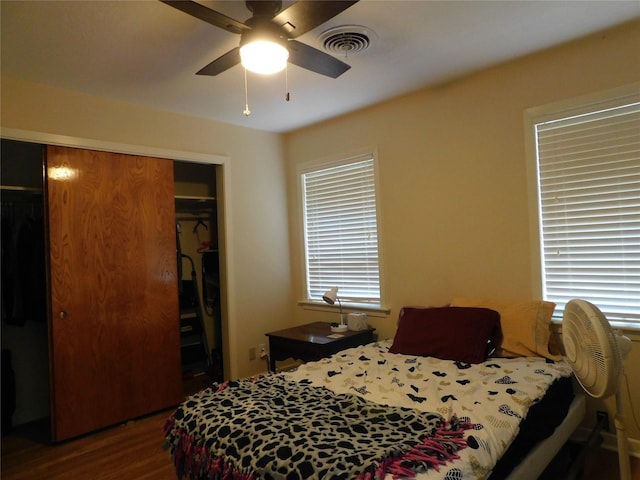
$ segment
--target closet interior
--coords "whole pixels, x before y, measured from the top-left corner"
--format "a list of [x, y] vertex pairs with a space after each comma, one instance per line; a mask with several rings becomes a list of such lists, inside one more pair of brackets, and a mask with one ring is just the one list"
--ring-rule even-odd
[[[47, 288], [49, 243], [46, 227], [45, 161], [46, 145], [2, 139], [0, 147], [2, 222], [2, 309], [1, 332], [2, 354], [2, 435], [9, 433], [13, 427], [24, 426], [31, 430], [47, 431], [52, 413], [49, 345], [52, 340], [48, 325], [50, 300]], [[179, 281], [176, 286], [179, 300], [182, 374], [186, 392], [188, 382], [200, 378], [202, 383], [222, 381], [224, 376], [222, 348], [223, 343], [218, 242], [218, 205], [216, 199], [216, 165], [174, 161], [174, 192], [166, 192], [175, 198], [176, 254]]]
[[220, 294], [220, 268], [218, 244], [218, 223], [216, 193], [216, 176], [217, 168], [213, 165], [179, 161], [174, 161], [175, 200], [176, 210], [176, 234], [179, 260], [178, 264], [180, 309], [181, 315], [181, 342], [183, 374], [185, 379], [204, 374], [214, 381], [223, 381], [222, 328]]
[[50, 413], [49, 367], [47, 317], [46, 271], [43, 182], [43, 146], [38, 144], [3, 140], [0, 146], [1, 214], [1, 290], [2, 310], [1, 329], [2, 361], [2, 434], [8, 433], [13, 426], [41, 420], [46, 424]]

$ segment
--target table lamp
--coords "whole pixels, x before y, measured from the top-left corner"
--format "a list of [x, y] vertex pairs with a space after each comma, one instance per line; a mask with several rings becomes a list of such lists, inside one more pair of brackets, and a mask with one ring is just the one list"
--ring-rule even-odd
[[341, 305], [341, 301], [337, 295], [338, 287], [334, 287], [329, 290], [323, 294], [323, 300], [328, 304], [333, 306], [337, 300], [339, 305], [340, 325], [337, 327], [332, 327], [332, 331], [346, 331], [348, 327], [344, 322], [344, 319]]

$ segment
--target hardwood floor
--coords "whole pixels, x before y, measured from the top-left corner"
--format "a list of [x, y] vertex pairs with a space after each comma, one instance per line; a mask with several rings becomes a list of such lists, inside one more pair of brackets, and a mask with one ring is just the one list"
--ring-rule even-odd
[[[42, 430], [37, 431], [37, 423], [30, 426], [36, 428], [29, 431], [19, 428], [12, 434], [2, 438], [1, 479], [7, 480], [177, 480], [169, 454], [164, 448], [163, 426], [172, 411], [161, 412], [70, 441], [55, 445], [48, 445], [42, 438]], [[617, 453], [597, 448], [587, 459], [582, 480], [615, 480], [619, 479]], [[640, 480], [640, 458], [631, 458], [632, 480]], [[187, 388], [193, 392], [200, 389], [201, 385], [196, 378]]]
[[32, 438], [15, 434], [2, 438], [2, 480], [32, 480], [41, 479], [54, 480], [71, 479], [78, 480], [91, 479], [102, 480], [147, 479], [168, 480], [176, 478], [169, 454], [163, 447], [163, 426], [170, 413], [166, 411], [66, 442], [56, 445], [48, 445]]
[[[2, 438], [0, 479], [5, 480], [166, 480], [175, 480], [176, 478], [169, 452], [164, 449], [163, 427], [172, 410], [170, 409], [109, 428], [69, 441], [53, 445], [47, 443], [50, 437], [48, 423], [44, 421], [18, 427], [9, 435]], [[207, 376], [196, 376], [184, 382], [184, 392], [185, 396], [195, 393], [205, 387], [209, 382]]]
[[18, 428], [15, 434], [2, 438], [2, 455], [1, 476], [3, 480], [53, 480], [84, 479], [99, 480], [146, 479], [165, 480], [176, 479], [169, 453], [163, 449], [163, 426], [171, 411], [166, 411], [56, 445], [48, 445], [29, 435], [21, 435]]
[[[617, 453], [609, 450], [602, 449], [598, 449], [586, 458], [583, 480], [619, 480], [619, 466]], [[640, 480], [640, 458], [631, 457], [631, 480]]]

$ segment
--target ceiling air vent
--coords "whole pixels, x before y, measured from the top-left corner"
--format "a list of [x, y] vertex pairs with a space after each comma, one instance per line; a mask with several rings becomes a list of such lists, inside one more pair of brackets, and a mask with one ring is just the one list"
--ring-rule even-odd
[[372, 38], [376, 36], [370, 29], [359, 26], [350, 25], [332, 28], [322, 33], [319, 38], [324, 49], [329, 53], [344, 56], [348, 56], [362, 52], [368, 48], [371, 44]]

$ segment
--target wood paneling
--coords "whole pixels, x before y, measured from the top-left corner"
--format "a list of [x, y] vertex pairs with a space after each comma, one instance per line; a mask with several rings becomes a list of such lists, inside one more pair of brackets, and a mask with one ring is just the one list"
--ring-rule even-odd
[[175, 222], [172, 161], [63, 147], [50, 146], [47, 150], [48, 223], [50, 240], [52, 425], [54, 439], [61, 440], [177, 404], [181, 398], [181, 381], [176, 273]]

